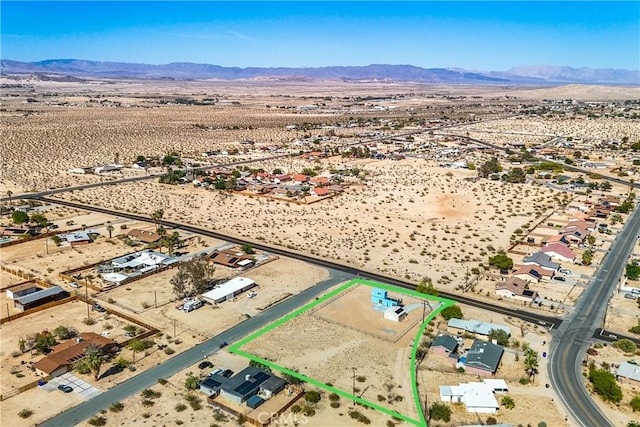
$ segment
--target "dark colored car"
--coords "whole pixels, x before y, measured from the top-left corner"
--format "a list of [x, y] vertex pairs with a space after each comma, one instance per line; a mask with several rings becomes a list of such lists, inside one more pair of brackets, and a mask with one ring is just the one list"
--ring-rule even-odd
[[213, 367], [213, 364], [209, 361], [204, 361], [200, 363], [199, 362], [198, 367], [199, 369], [203, 369]]
[[99, 304], [95, 304], [92, 306], [92, 310], [97, 311], [102, 313], [107, 311], [106, 310], [106, 309], [100, 305]]
[[227, 346], [229, 344], [225, 341], [219, 345], [219, 348], [223, 348]]
[[58, 390], [62, 391], [65, 393], [69, 393], [73, 391], [73, 388], [67, 385], [60, 385], [56, 388], [58, 388]]
[[233, 374], [234, 372], [232, 370], [228, 369], [226, 369], [221, 375], [227, 378], [230, 378]]
[[553, 280], [559, 281], [563, 281], [562, 282], [566, 281], [566, 278], [562, 276], [555, 276], [554, 275]]

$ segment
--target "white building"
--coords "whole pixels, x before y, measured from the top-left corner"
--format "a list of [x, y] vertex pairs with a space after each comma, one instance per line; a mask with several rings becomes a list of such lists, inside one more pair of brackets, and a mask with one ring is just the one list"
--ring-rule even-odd
[[508, 391], [508, 387], [503, 379], [488, 379], [483, 382], [477, 382], [463, 383], [457, 386], [440, 386], [440, 396], [442, 402], [459, 403], [464, 403], [467, 411], [473, 413], [495, 413], [499, 408], [494, 392], [504, 392]]
[[408, 314], [404, 309], [403, 307], [394, 306], [384, 311], [384, 318], [390, 320], [397, 322], [399, 322], [405, 318]]
[[220, 285], [212, 290], [205, 293], [202, 297], [214, 304], [233, 299], [238, 294], [256, 286], [256, 282], [251, 279], [241, 277], [237, 277]]

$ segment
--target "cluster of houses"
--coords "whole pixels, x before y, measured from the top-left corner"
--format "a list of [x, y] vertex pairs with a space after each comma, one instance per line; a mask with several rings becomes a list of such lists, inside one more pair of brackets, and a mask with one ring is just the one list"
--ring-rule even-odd
[[[487, 377], [493, 376], [498, 371], [502, 357], [504, 353], [504, 348], [496, 343], [475, 339], [469, 348], [464, 351], [459, 351], [462, 349], [464, 340], [460, 337], [455, 337], [444, 334], [435, 338], [430, 347], [430, 353], [437, 354], [446, 357], [448, 362], [458, 368], [463, 368], [466, 372]], [[484, 336], [488, 336], [492, 330], [503, 330], [509, 337], [511, 334], [510, 329], [506, 326], [474, 320], [450, 319], [447, 325], [450, 328], [462, 330], [466, 332]]]
[[561, 263], [576, 263], [576, 254], [572, 248], [585, 248], [589, 237], [593, 231], [606, 229], [606, 223], [597, 224], [599, 220], [606, 219], [619, 204], [619, 198], [611, 196], [603, 196], [596, 203], [574, 204], [568, 208], [573, 211], [573, 216], [564, 225], [560, 226], [559, 233], [543, 239], [541, 249], [524, 257], [522, 265], [514, 271], [512, 277], [495, 284], [495, 291], [498, 296], [530, 302], [538, 302], [539, 294], [528, 286], [533, 283], [548, 282], [554, 279], [562, 280], [565, 278], [560, 274], [567, 271], [561, 267]]
[[303, 174], [288, 174], [284, 173], [276, 174], [264, 172], [251, 173], [247, 171], [239, 171], [226, 168], [214, 168], [209, 176], [199, 176], [192, 181], [193, 185], [205, 187], [215, 186], [215, 182], [232, 183], [231, 190], [245, 192], [249, 194], [264, 195], [285, 199], [302, 199], [307, 195], [320, 198], [327, 197], [341, 193], [345, 190], [345, 186], [341, 184], [341, 180], [336, 175], [315, 177]]

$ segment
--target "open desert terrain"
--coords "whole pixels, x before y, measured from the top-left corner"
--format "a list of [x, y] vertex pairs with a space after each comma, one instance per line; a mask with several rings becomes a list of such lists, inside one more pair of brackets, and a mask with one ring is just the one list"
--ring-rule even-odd
[[[112, 184], [58, 192], [46, 197], [148, 217], [160, 209], [163, 219], [393, 277], [416, 282], [428, 277], [437, 289], [502, 306], [522, 308], [554, 317], [570, 313], [623, 224], [608, 220], [609, 235], [596, 230], [592, 266], [562, 263], [573, 272], [568, 281], [531, 283], [545, 304], [530, 304], [497, 298], [494, 285], [503, 279], [497, 269], [488, 267], [489, 257], [504, 252], [517, 264], [577, 213], [567, 208], [572, 204], [592, 205], [601, 196], [627, 197], [630, 187], [616, 182], [607, 190], [572, 188], [558, 183], [558, 178], [602, 183], [602, 175], [639, 181], [638, 156], [626, 147], [640, 139], [640, 121], [628, 117], [638, 111], [639, 88], [564, 86], [543, 88], [430, 86], [409, 83], [157, 81], [95, 79], [81, 83], [28, 78], [14, 81], [3, 76], [0, 112], [3, 134], [0, 193], [12, 209], [26, 208], [19, 194], [91, 184]], [[396, 330], [362, 314], [367, 287], [360, 287], [333, 304], [294, 319], [247, 346], [247, 351], [351, 391], [353, 367], [358, 366], [358, 387], [372, 401], [388, 395], [387, 407], [418, 419], [411, 391], [409, 357], [419, 322], [417, 309]], [[218, 266], [213, 278], [247, 277], [256, 281], [255, 298], [242, 294], [233, 300], [186, 313], [177, 309], [170, 283], [176, 269], [170, 269], [103, 292], [86, 292], [107, 309], [125, 313], [160, 330], [153, 341], [180, 353], [277, 303], [329, 278], [329, 271], [300, 261], [268, 255], [270, 261], [242, 273]], [[90, 229], [99, 233], [96, 240], [87, 246], [58, 246], [50, 239], [35, 239], [1, 248], [0, 263], [83, 296], [86, 289], [73, 289], [58, 274], [133, 252], [123, 235], [132, 228], [154, 229], [154, 224], [47, 204], [38, 208], [60, 231]], [[186, 178], [177, 185], [161, 184], [157, 178], [171, 169], [213, 168], [224, 165], [244, 179], [261, 173], [297, 175], [312, 172], [325, 179], [340, 178], [341, 192], [329, 196], [270, 197], [252, 192], [205, 188]], [[114, 315], [101, 315], [91, 328], [82, 325], [87, 304], [76, 301], [5, 323], [1, 326], [2, 392], [34, 380], [31, 374], [18, 376], [32, 355], [11, 356], [21, 335], [68, 323], [79, 330], [120, 335], [126, 323]], [[517, 407], [498, 412], [498, 422], [565, 425], [565, 415], [554, 392], [543, 387], [548, 382], [545, 358], [533, 385], [518, 384], [523, 372], [522, 351], [508, 349], [497, 377], [507, 379]], [[195, 371], [192, 366], [152, 388], [162, 393], [153, 406], [144, 406], [139, 394], [125, 399], [123, 412], [107, 412], [109, 425], [211, 424], [211, 409], [175, 411], [184, 398], [184, 380]], [[32, 426], [83, 400], [74, 393], [50, 406], [48, 391], [36, 387], [2, 402], [2, 425]], [[495, 156], [504, 171], [525, 168], [526, 148], [537, 150], [555, 162], [589, 169], [555, 171], [543, 177], [529, 171], [521, 184], [479, 177], [479, 168]], [[438, 400], [438, 385], [477, 380], [430, 356], [419, 367], [418, 382], [431, 403]], [[465, 317], [507, 324], [540, 353], [548, 350], [551, 337], [546, 330], [486, 311], [464, 307]], [[353, 404], [345, 399], [334, 409], [324, 395], [309, 426], [359, 425], [346, 414]], [[605, 327], [624, 332], [637, 320], [638, 305], [620, 295], [613, 298]], [[212, 250], [227, 243], [178, 230], [189, 253]], [[100, 390], [107, 390], [137, 374], [127, 370], [96, 381], [89, 375], [77, 375]], [[167, 360], [171, 355], [155, 347], [137, 356], [138, 373]], [[210, 359], [217, 365], [239, 370], [248, 362], [223, 350]], [[80, 169], [113, 163], [124, 166], [113, 173], [76, 173]], [[389, 425], [389, 415], [359, 407], [375, 425]], [[451, 425], [479, 420], [455, 406]], [[3, 289], [25, 280], [5, 271], [0, 271]], [[0, 298], [1, 317], [17, 313], [4, 293]], [[36, 415], [26, 421], [15, 417], [27, 402]], [[439, 316], [430, 329], [445, 332], [445, 324]], [[166, 155], [180, 159], [181, 164], [161, 164]], [[133, 351], [123, 348], [121, 356], [131, 360]], [[230, 417], [218, 425], [238, 424]], [[587, 248], [575, 248], [578, 260]], [[366, 156], [347, 148], [367, 149]], [[134, 182], [114, 182], [129, 178], [142, 178]], [[627, 419], [606, 409], [618, 421]], [[507, 152], [494, 148], [515, 145]], [[0, 222], [10, 226], [8, 214]], [[144, 167], [134, 164], [144, 156]], [[524, 244], [528, 236], [536, 245]]]

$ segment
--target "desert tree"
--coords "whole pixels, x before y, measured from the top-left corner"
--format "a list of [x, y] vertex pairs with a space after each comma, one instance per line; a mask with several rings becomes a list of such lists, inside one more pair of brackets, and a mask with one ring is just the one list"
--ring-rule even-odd
[[174, 293], [179, 297], [194, 295], [203, 293], [211, 280], [216, 268], [205, 259], [193, 259], [180, 264], [178, 271], [170, 281], [172, 285]]
[[113, 238], [112, 237], [112, 233], [114, 230], [114, 226], [110, 223], [112, 222], [108, 222], [106, 228], [109, 234], [109, 239]]
[[132, 359], [132, 363], [135, 363], [135, 356], [137, 352], [140, 352], [145, 350], [146, 349], [146, 345], [143, 340], [137, 339], [133, 339], [127, 344], [127, 348], [131, 350], [133, 353]]
[[525, 351], [524, 368], [528, 375], [530, 381], [538, 372], [538, 353], [531, 349], [527, 349], [526, 353]]
[[11, 217], [12, 221], [14, 224], [18, 225], [29, 222], [29, 218], [28, 214], [22, 211], [18, 210], [12, 213]]

